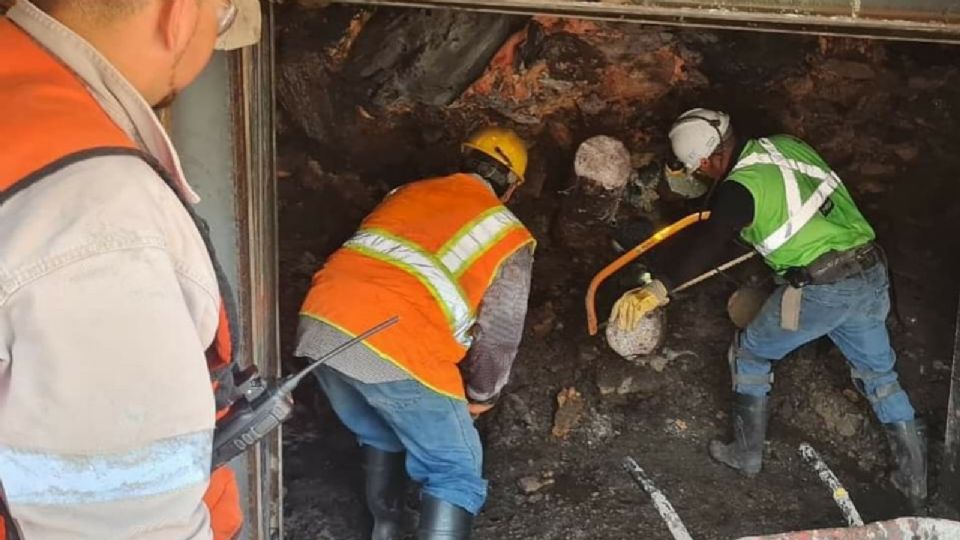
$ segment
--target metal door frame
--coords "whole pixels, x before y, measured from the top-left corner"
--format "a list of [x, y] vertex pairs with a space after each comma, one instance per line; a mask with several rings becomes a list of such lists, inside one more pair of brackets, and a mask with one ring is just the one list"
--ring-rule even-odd
[[[240, 240], [240, 289], [239, 299], [242, 315], [244, 344], [250, 360], [266, 378], [278, 378], [281, 374], [278, 319], [278, 249], [274, 80], [274, 24], [272, 2], [262, 3], [263, 19], [260, 44], [235, 51], [231, 57], [231, 100], [233, 104], [238, 224]], [[246, 536], [256, 540], [277, 540], [283, 538], [282, 427], [264, 440], [246, 456], [249, 489], [246, 512]]]

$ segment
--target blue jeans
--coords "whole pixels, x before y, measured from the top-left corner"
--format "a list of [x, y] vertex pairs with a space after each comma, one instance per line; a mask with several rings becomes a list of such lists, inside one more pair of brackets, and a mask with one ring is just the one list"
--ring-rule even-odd
[[373, 384], [363, 383], [327, 366], [321, 366], [315, 372], [338, 417], [357, 437], [359, 443], [389, 452], [406, 452], [405, 465], [410, 478], [422, 485], [423, 491], [434, 497], [458, 506], [473, 514], [478, 513], [486, 498], [487, 483], [482, 476], [482, 448], [479, 436], [468, 411], [466, 402], [442, 395], [413, 379]]
[[888, 279], [885, 266], [877, 264], [861, 274], [835, 283], [803, 287], [798, 331], [792, 331], [781, 328], [781, 300], [785, 287], [778, 288], [768, 299], [757, 316], [741, 335], [735, 356], [734, 388], [737, 392], [757, 396], [766, 395], [770, 389], [772, 365], [803, 344], [826, 335], [838, 346], [850, 365], [852, 377], [857, 387], [869, 400], [879, 420], [884, 423], [913, 420], [914, 410], [907, 395], [900, 386], [895, 368], [895, 354], [890, 345], [886, 322], [890, 307]]

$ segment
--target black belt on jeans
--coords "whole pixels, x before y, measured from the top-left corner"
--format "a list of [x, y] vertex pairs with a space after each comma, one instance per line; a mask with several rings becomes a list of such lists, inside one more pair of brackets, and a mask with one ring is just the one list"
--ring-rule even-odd
[[882, 255], [878, 246], [871, 241], [866, 244], [844, 251], [830, 251], [822, 255], [805, 267], [796, 267], [788, 269], [782, 277], [795, 288], [800, 288], [807, 285], [814, 285], [834, 283], [864, 272], [882, 262]]

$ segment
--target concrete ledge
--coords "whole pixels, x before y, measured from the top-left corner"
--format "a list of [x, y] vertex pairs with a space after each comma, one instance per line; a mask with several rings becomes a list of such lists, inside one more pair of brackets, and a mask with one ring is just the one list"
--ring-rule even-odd
[[960, 538], [960, 522], [941, 519], [913, 517], [906, 517], [893, 520], [868, 524], [862, 527], [825, 529], [784, 533], [770, 535], [743, 537], [738, 540], [912, 540], [916, 539], [931, 540], [944, 540]]

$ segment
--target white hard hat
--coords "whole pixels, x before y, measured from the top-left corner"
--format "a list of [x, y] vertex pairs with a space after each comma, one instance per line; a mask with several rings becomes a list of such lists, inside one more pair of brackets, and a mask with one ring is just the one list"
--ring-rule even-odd
[[253, 45], [260, 41], [262, 24], [260, 0], [233, 0], [238, 11], [237, 16], [231, 27], [218, 39], [215, 46], [216, 50], [232, 50]]
[[701, 160], [710, 157], [726, 136], [730, 126], [730, 117], [725, 113], [702, 108], [695, 108], [681, 114], [670, 129], [669, 136], [674, 154], [684, 164], [688, 171], [693, 171], [699, 168]]

